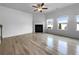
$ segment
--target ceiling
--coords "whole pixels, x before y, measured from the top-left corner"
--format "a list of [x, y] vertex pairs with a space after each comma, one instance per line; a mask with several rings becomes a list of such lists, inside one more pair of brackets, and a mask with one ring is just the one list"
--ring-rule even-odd
[[[34, 12], [34, 7], [33, 9], [32, 5], [36, 5], [38, 3], [0, 3], [0, 6], [2, 6], [14, 9], [26, 12], [34, 13], [38, 13], [39, 12]], [[49, 8], [48, 9], [43, 11], [43, 13], [48, 13], [60, 8], [61, 8], [72, 5], [73, 4], [75, 3], [45, 3], [45, 7]]]

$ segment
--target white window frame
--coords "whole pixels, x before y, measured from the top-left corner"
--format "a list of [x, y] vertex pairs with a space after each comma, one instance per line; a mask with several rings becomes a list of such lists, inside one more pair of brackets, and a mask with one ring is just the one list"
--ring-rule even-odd
[[77, 16], [79, 18], [79, 15], [77, 15], [76, 18], [76, 31], [79, 31], [79, 26], [78, 28], [79, 22], [79, 20], [78, 21]]
[[[47, 29], [54, 29], [53, 28], [53, 19], [47, 19], [46, 21], [47, 27], [46, 25]], [[48, 21], [51, 21], [51, 24], [49, 25], [48, 26]], [[49, 27], [50, 28], [48, 28], [48, 27]]]
[[[58, 24], [57, 22], [57, 29], [60, 30], [67, 30], [68, 28], [68, 16], [61, 16], [57, 19]], [[60, 21], [61, 18], [60, 17], [67, 17], [67, 20], [65, 21], [61, 20], [63, 21]], [[63, 28], [61, 27], [63, 23], [64, 24], [67, 24], [65, 25], [63, 25]], [[64, 26], [65, 26], [67, 27], [64, 28]], [[59, 26], [60, 24], [60, 28]]]

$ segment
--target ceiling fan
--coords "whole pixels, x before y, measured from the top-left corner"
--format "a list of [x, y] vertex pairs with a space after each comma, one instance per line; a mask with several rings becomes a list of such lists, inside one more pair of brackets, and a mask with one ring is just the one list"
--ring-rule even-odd
[[38, 5], [37, 3], [35, 7], [33, 4], [32, 8], [33, 7], [36, 9], [33, 11], [37, 11], [42, 12], [44, 10], [49, 9], [44, 6], [46, 4], [42, 3], [39, 3]]

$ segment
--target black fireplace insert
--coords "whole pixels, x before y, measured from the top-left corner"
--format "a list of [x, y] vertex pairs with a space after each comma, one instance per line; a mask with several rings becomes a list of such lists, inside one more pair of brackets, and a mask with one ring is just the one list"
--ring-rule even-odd
[[36, 24], [35, 27], [35, 32], [43, 32], [43, 25], [39, 24]]

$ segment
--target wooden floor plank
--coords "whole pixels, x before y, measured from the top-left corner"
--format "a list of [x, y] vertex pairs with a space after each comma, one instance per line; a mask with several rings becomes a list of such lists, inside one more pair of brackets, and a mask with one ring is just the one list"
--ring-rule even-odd
[[75, 39], [73, 39], [65, 37], [53, 35], [44, 33], [31, 33], [29, 34], [21, 35], [12, 37], [4, 38], [4, 39], [2, 43], [1, 45], [0, 43], [0, 55], [74, 55], [79, 54], [79, 40]]

